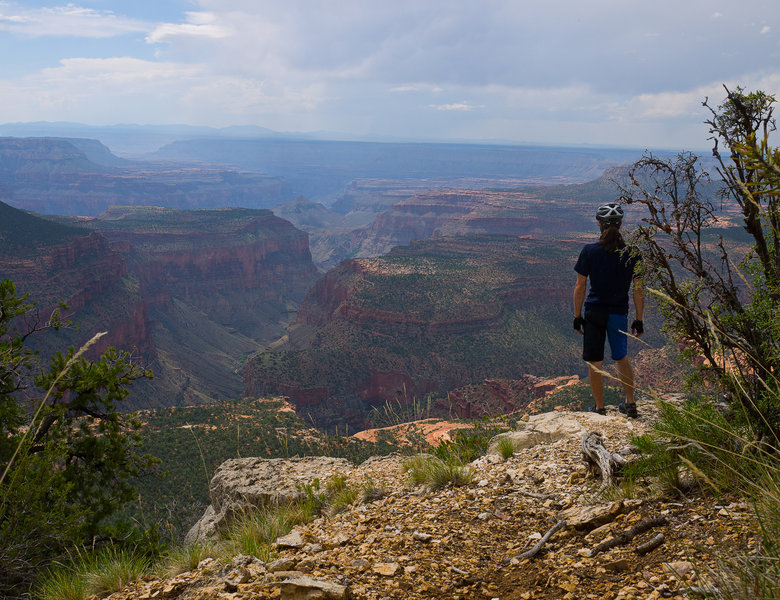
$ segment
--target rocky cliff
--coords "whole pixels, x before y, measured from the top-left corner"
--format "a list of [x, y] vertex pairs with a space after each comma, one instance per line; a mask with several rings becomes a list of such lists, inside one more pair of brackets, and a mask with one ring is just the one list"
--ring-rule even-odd
[[350, 428], [366, 428], [372, 408], [386, 404], [407, 405], [430, 394], [457, 412], [447, 392], [471, 384], [482, 383], [484, 379], [521, 379], [524, 374], [543, 376], [571, 374], [581, 371], [580, 348], [570, 332], [571, 293], [571, 267], [579, 250], [579, 243], [550, 243], [497, 235], [467, 238], [445, 238], [423, 241], [399, 248], [382, 258], [348, 260], [325, 274], [308, 293], [286, 335], [268, 350], [249, 359], [245, 373], [245, 394], [250, 395], [278, 394], [287, 396], [321, 426], [330, 428], [347, 423]]
[[311, 260], [306, 234], [266, 210], [226, 209], [182, 211], [157, 207], [114, 207], [93, 219], [81, 221], [82, 225], [100, 231], [124, 257], [148, 309], [152, 334], [157, 349], [154, 366], [164, 392], [154, 405], [188, 404], [235, 397], [241, 394], [241, 377], [237, 372], [242, 358], [282, 334], [317, 272]]
[[47, 310], [62, 299], [72, 306], [68, 314], [79, 326], [50, 338], [53, 349], [81, 344], [98, 331], [109, 331], [101, 346], [114, 345], [127, 350], [134, 348], [155, 372], [155, 380], [134, 391], [132, 402], [135, 407], [182, 405], [237, 397], [242, 393], [241, 359], [261, 346], [280, 336], [317, 273], [310, 257], [306, 234], [267, 211], [244, 209], [190, 211], [145, 207], [113, 208], [97, 218], [70, 219], [71, 225], [50, 222], [0, 203], [1, 229], [0, 276], [12, 278], [21, 291], [28, 292]]
[[42, 350], [65, 349], [69, 345], [79, 346], [99, 331], [107, 331], [108, 335], [101, 339], [93, 351], [93, 355], [109, 346], [116, 346], [128, 349], [135, 347], [140, 354], [147, 355], [154, 350], [145, 303], [128, 271], [125, 258], [114, 250], [103, 234], [56, 224], [22, 212], [0, 202], [0, 277], [13, 280], [19, 293], [30, 293], [30, 299], [37, 302], [40, 317], [44, 322], [61, 301], [70, 306], [62, 315], [74, 321], [74, 326], [46, 336], [38, 336], [37, 342]]
[[125, 255], [150, 307], [156, 309], [171, 309], [174, 297], [205, 314], [212, 320], [257, 340], [270, 340], [281, 335], [283, 324], [289, 319], [317, 273], [312, 263], [306, 234], [268, 211], [245, 209], [223, 209], [184, 211], [154, 207], [114, 207], [84, 224], [101, 232]]
[[521, 192], [495, 192], [483, 190], [441, 190], [421, 193], [399, 201], [377, 216], [374, 222], [365, 232], [356, 256], [375, 256], [385, 254], [394, 246], [405, 245], [414, 240], [457, 235], [498, 234], [528, 234], [539, 228], [542, 221], [535, 210], [534, 196]]
[[[627, 167], [614, 167], [606, 170], [602, 176], [586, 183], [565, 185], [539, 185], [539, 181], [510, 179], [496, 180], [461, 179], [456, 181], [438, 180], [415, 181], [368, 179], [352, 182], [327, 212], [299, 203], [278, 208], [294, 222], [310, 233], [315, 251], [315, 261], [329, 268], [345, 257], [371, 257], [385, 254], [396, 246], [431, 237], [464, 236], [485, 234], [531, 236], [537, 239], [556, 239], [592, 235], [596, 229], [593, 215], [596, 206], [616, 199], [618, 193], [616, 182], [627, 184]], [[630, 226], [641, 219], [638, 208], [629, 212], [625, 225]]]

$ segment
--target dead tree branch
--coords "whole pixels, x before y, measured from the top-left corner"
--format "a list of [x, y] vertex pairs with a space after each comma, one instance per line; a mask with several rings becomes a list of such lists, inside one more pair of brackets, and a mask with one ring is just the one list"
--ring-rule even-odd
[[530, 558], [535, 556], [540, 551], [544, 545], [550, 538], [554, 534], [561, 529], [566, 526], [567, 522], [566, 520], [561, 520], [546, 532], [536, 545], [529, 550], [514, 558], [521, 559]]
[[642, 556], [650, 552], [661, 545], [662, 545], [665, 540], [665, 537], [663, 533], [659, 533], [650, 540], [639, 545], [635, 548], [635, 552], [639, 555]]
[[648, 530], [658, 526], [665, 525], [667, 521], [666, 517], [656, 517], [658, 518], [647, 519], [638, 523], [638, 524], [616, 536], [599, 544], [588, 552], [588, 557], [591, 558], [604, 551], [618, 546], [627, 544], [633, 540], [635, 536]]
[[627, 462], [623, 457], [618, 454], [609, 452], [603, 445], [603, 438], [600, 433], [592, 432], [587, 432], [582, 435], [581, 444], [583, 459], [590, 474], [600, 473], [603, 482], [601, 487], [602, 489], [609, 486], [614, 486], [617, 478], [623, 465]]

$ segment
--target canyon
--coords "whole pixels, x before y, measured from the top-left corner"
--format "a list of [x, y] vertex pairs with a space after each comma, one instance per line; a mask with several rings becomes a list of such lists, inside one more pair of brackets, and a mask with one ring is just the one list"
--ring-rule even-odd
[[246, 396], [285, 395], [320, 427], [327, 430], [346, 424], [355, 431], [370, 426], [372, 412], [389, 404], [403, 411], [428, 397], [440, 413], [473, 416], [481, 410], [455, 390], [491, 379], [521, 380], [527, 376], [548, 377], [582, 373], [579, 342], [572, 334], [569, 315], [573, 274], [562, 265], [573, 265], [581, 245], [579, 241], [547, 241], [495, 235], [435, 238], [396, 248], [383, 257], [347, 259], [318, 280], [304, 299], [296, 317], [282, 338], [248, 360], [245, 373]]
[[[414, 240], [438, 237], [492, 234], [524, 236], [539, 239], [591, 239], [596, 229], [593, 214], [593, 206], [618, 198], [618, 185], [630, 185], [627, 167], [610, 167], [594, 180], [578, 184], [540, 185], [536, 182], [518, 179], [488, 180], [462, 178], [453, 181], [437, 180], [415, 181], [370, 178], [353, 180], [330, 208], [302, 197], [276, 206], [274, 211], [310, 234], [313, 259], [321, 268], [329, 269], [346, 258], [379, 256], [388, 253], [393, 247], [407, 244]], [[627, 213], [626, 227], [633, 227], [644, 216], [639, 209]]]
[[[16, 211], [37, 225], [29, 227], [31, 240], [55, 225], [68, 231], [68, 242], [37, 249], [38, 271], [17, 267], [26, 259], [5, 244], [0, 270], [52, 307], [60, 299], [69, 303], [78, 328], [64, 332], [68, 344], [78, 345], [87, 332], [109, 329], [105, 343], [133, 349], [155, 371], [156, 380], [133, 392], [133, 408], [207, 403], [241, 396], [286, 395], [323, 429], [370, 427], [379, 407], [391, 402], [406, 414], [417, 401], [432, 402], [436, 411], [465, 417], [518, 408], [539, 397], [533, 379], [582, 374], [579, 351], [564, 315], [570, 312], [571, 267], [583, 242], [594, 238], [593, 204], [616, 196], [615, 181], [626, 181], [625, 167], [609, 168], [595, 180], [581, 182], [620, 154], [528, 148], [360, 144], [290, 141], [182, 141], [161, 150], [150, 163], [118, 158], [96, 140], [2, 138], [0, 148], [0, 197], [32, 209], [62, 208], [66, 216], [38, 215]], [[274, 211], [252, 208], [219, 208], [227, 203], [244, 201], [249, 185], [276, 186]], [[325, 177], [329, 183], [314, 194], [322, 203], [299, 196], [289, 203], [277, 201]], [[256, 189], [252, 202], [263, 205], [265, 197]], [[642, 216], [635, 212], [626, 217], [629, 227]], [[124, 205], [103, 206], [118, 198]], [[134, 205], [148, 199], [153, 206]]]
[[116, 207], [95, 218], [61, 218], [56, 223], [3, 205], [1, 236], [10, 239], [20, 226], [38, 233], [29, 242], [5, 243], [0, 251], [0, 277], [13, 279], [19, 291], [38, 301], [45, 315], [61, 300], [70, 306], [64, 315], [76, 324], [48, 337], [44, 351], [81, 344], [98, 331], [108, 331], [97, 351], [110, 345], [130, 350], [156, 373], [154, 381], [137, 384], [127, 408], [189, 404], [239, 397], [242, 391], [241, 360], [259, 346], [279, 336], [317, 273], [310, 256], [306, 234], [266, 210], [234, 209], [191, 211], [145, 207]]

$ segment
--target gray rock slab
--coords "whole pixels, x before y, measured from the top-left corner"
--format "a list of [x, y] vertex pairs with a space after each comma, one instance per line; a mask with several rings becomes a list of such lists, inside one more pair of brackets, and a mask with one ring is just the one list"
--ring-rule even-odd
[[619, 514], [623, 511], [624, 506], [621, 499], [612, 503], [603, 505], [583, 506], [575, 506], [560, 512], [559, 519], [565, 519], [568, 526], [578, 530], [590, 530], [612, 521]]
[[351, 596], [348, 587], [328, 581], [305, 576], [286, 580], [281, 583], [281, 600], [348, 600]]
[[186, 543], [217, 539], [221, 531], [243, 514], [270, 505], [297, 500], [305, 495], [305, 487], [314, 485], [315, 479], [324, 482], [335, 474], [349, 472], [353, 467], [347, 459], [327, 457], [305, 457], [303, 458], [279, 459], [247, 458], [227, 460], [218, 467], [210, 483], [211, 504], [202, 517], [190, 530], [185, 538]]
[[539, 444], [550, 443], [563, 439], [573, 437], [578, 437], [586, 430], [576, 416], [567, 412], [549, 412], [531, 416], [528, 421], [519, 423], [516, 430], [500, 434], [491, 439], [488, 449], [488, 454], [499, 454], [498, 444], [501, 439], [509, 439], [516, 451], [532, 447]]

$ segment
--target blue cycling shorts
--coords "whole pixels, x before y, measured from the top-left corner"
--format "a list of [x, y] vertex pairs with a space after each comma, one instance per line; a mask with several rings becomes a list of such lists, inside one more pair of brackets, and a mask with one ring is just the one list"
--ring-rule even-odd
[[628, 314], [614, 314], [592, 309], [586, 308], [584, 318], [583, 360], [590, 362], [596, 362], [603, 361], [604, 356], [605, 340], [608, 339], [611, 353], [611, 358], [616, 361], [621, 359], [627, 355], [627, 337], [626, 333], [628, 325]]

